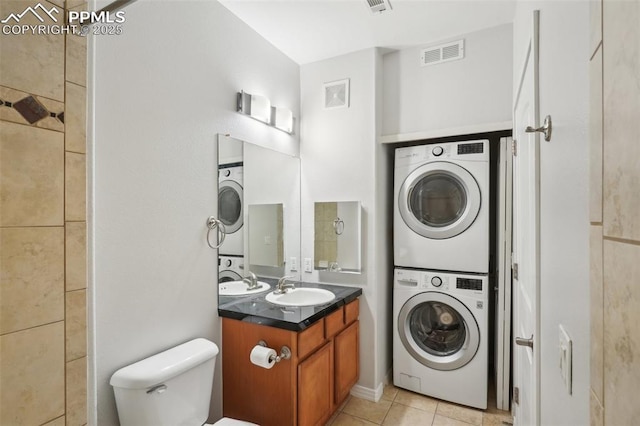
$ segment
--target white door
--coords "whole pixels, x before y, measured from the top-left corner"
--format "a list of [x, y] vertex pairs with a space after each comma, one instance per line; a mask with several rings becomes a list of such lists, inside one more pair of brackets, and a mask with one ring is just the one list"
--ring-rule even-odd
[[513, 256], [514, 268], [513, 272], [514, 320], [514, 425], [538, 425], [539, 418], [539, 251], [539, 133], [525, 133], [526, 126], [539, 127], [538, 96], [538, 42], [539, 12], [534, 10], [533, 21], [525, 57], [514, 101], [514, 138], [516, 142], [513, 163], [513, 217], [514, 221], [513, 234]]

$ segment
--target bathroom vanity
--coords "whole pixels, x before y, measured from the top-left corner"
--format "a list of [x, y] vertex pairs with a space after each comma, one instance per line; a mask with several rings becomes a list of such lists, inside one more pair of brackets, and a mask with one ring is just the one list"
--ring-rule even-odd
[[[265, 295], [236, 298], [226, 298], [219, 304], [219, 313], [222, 318], [223, 409], [224, 416], [253, 422], [263, 426], [276, 425], [323, 425], [347, 397], [352, 386], [357, 382], [359, 373], [359, 296], [363, 293], [361, 288], [306, 283], [302, 286], [328, 289], [336, 295], [336, 299], [325, 305], [306, 307], [278, 306], [265, 301]], [[283, 359], [268, 369], [252, 364], [250, 360], [251, 350], [261, 341], [279, 353], [286, 345], [291, 351], [290, 359]]]

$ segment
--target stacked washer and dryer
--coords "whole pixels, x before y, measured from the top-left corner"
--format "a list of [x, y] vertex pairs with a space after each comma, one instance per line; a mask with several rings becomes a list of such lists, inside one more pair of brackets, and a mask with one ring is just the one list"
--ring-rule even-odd
[[244, 272], [244, 205], [243, 182], [243, 162], [220, 164], [218, 172], [219, 178], [218, 202], [219, 218], [224, 226], [225, 238], [219, 249], [219, 282], [243, 280]]
[[487, 408], [488, 367], [490, 232], [490, 156], [488, 139], [397, 148], [395, 152], [394, 197], [394, 230], [393, 375], [396, 386], [444, 400], [483, 409]]

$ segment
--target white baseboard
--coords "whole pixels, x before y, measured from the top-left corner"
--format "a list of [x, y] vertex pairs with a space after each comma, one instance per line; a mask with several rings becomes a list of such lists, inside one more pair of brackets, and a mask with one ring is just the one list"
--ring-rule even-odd
[[354, 385], [350, 392], [351, 395], [359, 398], [375, 402], [378, 402], [381, 398], [383, 393], [384, 387], [384, 383], [380, 382], [375, 389], [369, 388], [359, 385]]

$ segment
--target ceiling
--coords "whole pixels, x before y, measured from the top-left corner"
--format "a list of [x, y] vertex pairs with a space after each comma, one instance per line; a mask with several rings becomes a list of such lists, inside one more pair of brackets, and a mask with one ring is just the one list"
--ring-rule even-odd
[[392, 9], [381, 13], [371, 13], [366, 0], [218, 0], [228, 9], [298, 64], [304, 64], [372, 47], [381, 47], [394, 49], [436, 42], [470, 32], [512, 22], [516, 3], [512, 0], [390, 0]]

